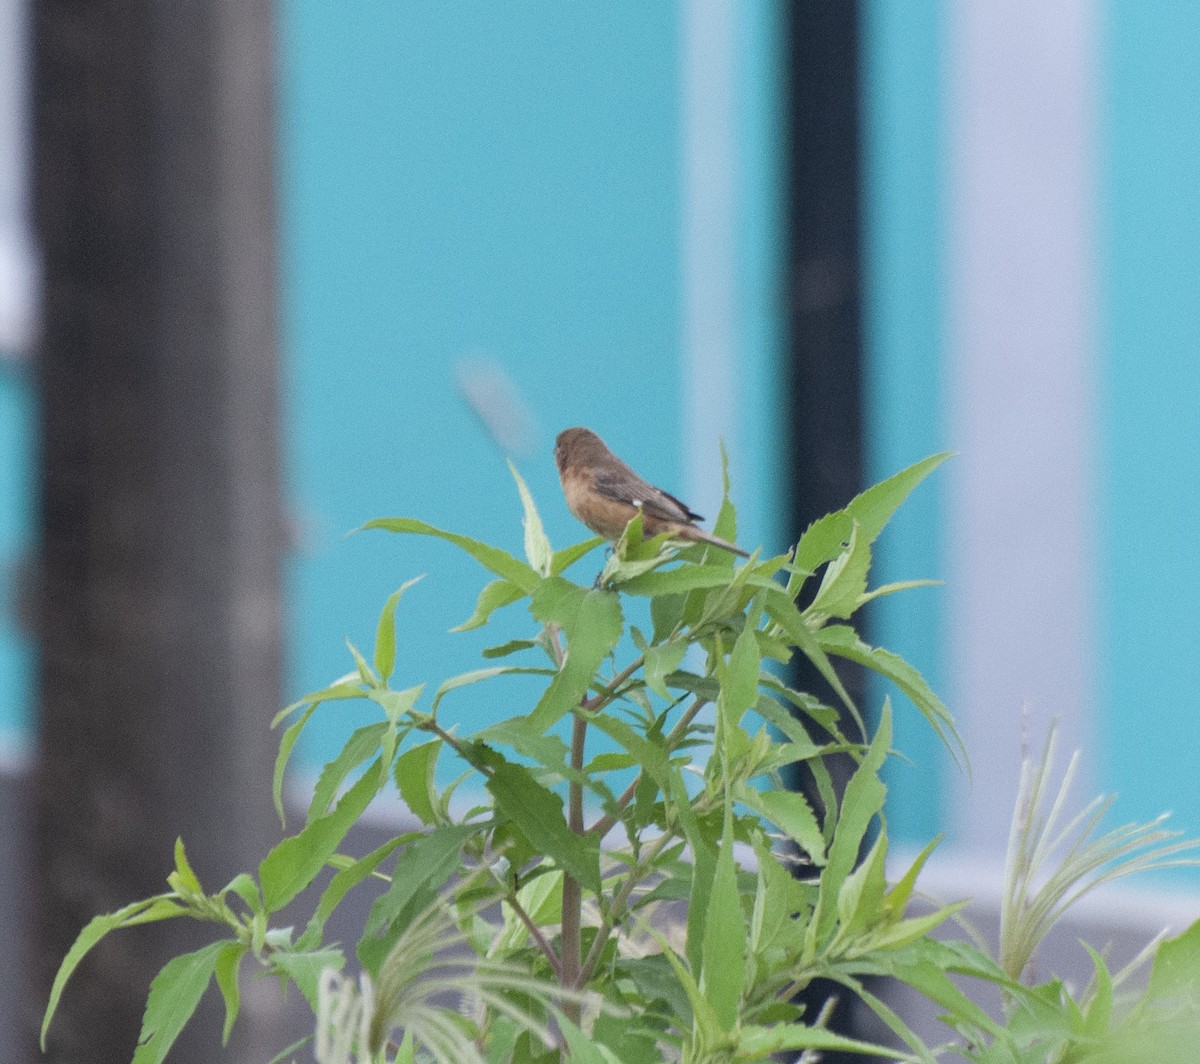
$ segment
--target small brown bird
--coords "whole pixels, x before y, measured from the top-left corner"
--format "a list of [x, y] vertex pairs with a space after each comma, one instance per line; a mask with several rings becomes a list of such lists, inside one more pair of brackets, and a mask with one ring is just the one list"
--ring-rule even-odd
[[563, 430], [556, 439], [555, 457], [567, 504], [572, 513], [595, 533], [615, 542], [638, 511], [642, 511], [644, 532], [649, 537], [666, 533], [683, 540], [708, 543], [747, 558], [748, 552], [695, 526], [695, 522], [703, 519], [675, 497], [648, 483], [612, 453], [599, 436], [586, 428], [576, 427]]

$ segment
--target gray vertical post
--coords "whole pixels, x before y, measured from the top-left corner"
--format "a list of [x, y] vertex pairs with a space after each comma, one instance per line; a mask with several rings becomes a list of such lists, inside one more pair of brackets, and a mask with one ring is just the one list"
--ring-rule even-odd
[[[36, 220], [45, 263], [44, 320], [40, 357], [43, 585], [40, 748], [35, 783], [33, 1010], [40, 1010], [54, 969], [87, 918], [164, 889], [174, 839], [181, 834], [206, 889], [219, 888], [236, 870], [251, 870], [273, 835], [269, 809], [270, 719], [280, 700], [280, 503], [277, 419], [271, 6], [268, 0], [99, 0], [86, 4], [37, 0], [34, 12]], [[170, 953], [212, 940], [221, 930], [170, 923], [115, 935], [80, 969], [65, 995], [50, 1040], [52, 1061], [116, 1064], [132, 1057], [149, 980]], [[212, 1061], [220, 1050], [208, 1029], [170, 1059]], [[255, 987], [247, 985], [251, 1040], [255, 1027]]]

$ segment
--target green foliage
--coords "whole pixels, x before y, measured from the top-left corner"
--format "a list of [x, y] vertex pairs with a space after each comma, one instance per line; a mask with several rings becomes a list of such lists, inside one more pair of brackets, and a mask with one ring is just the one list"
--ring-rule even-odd
[[[253, 969], [295, 986], [313, 1006], [315, 1055], [322, 1064], [419, 1061], [498, 1064], [573, 1059], [587, 1064], [761, 1061], [777, 1054], [840, 1049], [897, 1060], [933, 1061], [933, 1052], [863, 982], [876, 974], [901, 979], [936, 1001], [981, 1061], [1023, 1061], [1056, 1017], [1071, 1028], [1055, 1045], [1092, 1045], [1117, 1022], [1144, 1030], [1196, 989], [1194, 936], [1162, 950], [1144, 1002], [1116, 1021], [1110, 980], [1098, 955], [1095, 990], [1079, 1004], [1058, 985], [1027, 989], [980, 951], [929, 936], [958, 906], [910, 916], [907, 909], [930, 846], [895, 884], [886, 879], [887, 836], [881, 768], [891, 752], [892, 710], [886, 703], [872, 734], [833, 665], [849, 659], [895, 683], [956, 754], [962, 754], [949, 713], [913, 667], [859, 637], [853, 621], [865, 603], [913, 584], [869, 588], [872, 545], [906, 495], [946, 457], [938, 455], [896, 475], [810, 527], [793, 552], [741, 563], [716, 548], [645, 538], [635, 518], [594, 582], [566, 575], [600, 540], [553, 550], [526, 485], [513, 469], [524, 511], [524, 560], [480, 541], [407, 518], [374, 520], [365, 527], [447, 540], [492, 573], [463, 629], [486, 627], [497, 610], [525, 603], [530, 632], [483, 653], [492, 664], [445, 679], [433, 690], [389, 686], [399, 654], [396, 615], [409, 581], [382, 608], [370, 661], [351, 645], [352, 672], [285, 709], [272, 789], [281, 820], [283, 776], [302, 729], [326, 703], [353, 698], [373, 702], [379, 719], [355, 731], [316, 782], [305, 822], [267, 853], [256, 871], [206, 894], [179, 843], [168, 892], [90, 922], [64, 960], [45, 1012], [43, 1040], [71, 972], [103, 936], [126, 926], [183, 915], [221, 925], [216, 942], [169, 962], [152, 983], [136, 1062], [161, 1061], [212, 981], [226, 1004], [226, 1037], [239, 1012], [243, 971]], [[544, 692], [522, 712], [466, 735], [441, 720], [448, 693], [512, 674], [544, 676]], [[904, 1050], [840, 1037], [795, 1004], [796, 994], [816, 978], [833, 979], [874, 1009]], [[414, 829], [361, 856], [342, 852], [346, 837], [373, 799], [397, 794], [412, 813]], [[352, 893], [372, 899], [351, 972], [342, 949], [324, 938], [327, 921]], [[1014, 1002], [1007, 1026], [990, 1019], [948, 976], [953, 973], [1002, 986]], [[777, 667], [797, 655], [808, 658], [828, 681], [830, 698], [789, 688]], [[820, 809], [779, 786], [778, 771], [797, 762], [809, 768], [822, 798]], [[856, 767], [840, 799], [825, 761], [848, 754]], [[311, 907], [302, 932], [274, 925], [281, 908]], [[467, 770], [448, 787], [438, 787], [437, 764], [455, 756]], [[716, 534], [737, 538], [727, 483]], [[596, 731], [610, 746], [589, 759], [586, 739]], [[454, 794], [469, 794], [480, 803], [461, 813]], [[649, 634], [629, 619], [649, 614]], [[570, 718], [569, 742], [554, 729]]]

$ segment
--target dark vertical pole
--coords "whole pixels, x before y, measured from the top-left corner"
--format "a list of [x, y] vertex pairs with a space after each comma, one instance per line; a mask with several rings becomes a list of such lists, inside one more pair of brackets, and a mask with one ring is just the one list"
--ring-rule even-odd
[[799, 476], [792, 499], [794, 525], [800, 532], [813, 520], [843, 505], [863, 487], [862, 331], [860, 237], [860, 150], [858, 9], [854, 0], [796, 0], [787, 4], [788, 145], [788, 337], [792, 378], [788, 393], [791, 453]]
[[[791, 377], [786, 396], [793, 487], [791, 517], [795, 539], [815, 519], [844, 505], [864, 487], [862, 384], [863, 343], [861, 274], [859, 12], [856, 0], [793, 0], [785, 4], [788, 149], [787, 337]], [[817, 1014], [832, 994], [839, 1003], [829, 1021], [833, 1029], [852, 1034], [853, 1017], [842, 988], [816, 983], [803, 994], [811, 1016]], [[797, 664], [796, 684], [837, 702], [816, 669], [805, 662]], [[843, 678], [852, 696], [860, 702], [865, 689], [862, 671], [842, 669]], [[820, 804], [812, 780], [801, 775], [794, 783]], [[830, 1064], [859, 1059], [842, 1053], [821, 1054]], [[831, 765], [844, 784], [852, 764]]]
[[[90, 916], [164, 889], [174, 837], [182, 835], [205, 887], [216, 889], [269, 845], [270, 720], [280, 693], [280, 502], [275, 342], [272, 41], [270, 0], [36, 0], [34, 14], [36, 219], [44, 259], [44, 323], [39, 362], [42, 496], [41, 721], [35, 792], [33, 1010], [40, 1014], [53, 970]], [[149, 981], [169, 953], [213, 939], [218, 927], [191, 938], [170, 922], [111, 937], [69, 985], [50, 1039], [51, 1061], [123, 1064], [132, 1056]], [[171, 1060], [211, 1060], [220, 1048], [206, 1031]], [[256, 995], [250, 994], [248, 1024], [253, 1034]]]

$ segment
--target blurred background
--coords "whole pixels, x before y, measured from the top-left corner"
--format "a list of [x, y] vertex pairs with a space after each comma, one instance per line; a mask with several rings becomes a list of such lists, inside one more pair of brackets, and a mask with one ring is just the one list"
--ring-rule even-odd
[[[936, 577], [946, 585], [880, 601], [869, 638], [912, 659], [949, 704], [974, 762], [968, 781], [912, 708], [899, 700], [889, 831], [913, 849], [946, 832], [939, 882], [984, 893], [996, 887], [1022, 753], [1058, 718], [1065, 748], [1085, 751], [1079, 798], [1116, 790], [1121, 822], [1173, 810], [1175, 827], [1199, 832], [1199, 572], [1192, 551], [1200, 504], [1200, 9], [1181, 0], [952, 3], [689, 0], [448, 6], [435, 0], [356, 4], [111, 0], [89, 5], [0, 1], [0, 901], [0, 950], [26, 959], [0, 975], [0, 1003], [28, 1033], [52, 969], [88, 916], [161, 888], [174, 835], [184, 834], [206, 883], [245, 865], [275, 837], [267, 801], [273, 709], [347, 671], [346, 638], [369, 647], [379, 606], [403, 580], [428, 572], [401, 605], [402, 685], [473, 669], [485, 638], [447, 633], [470, 614], [483, 577], [444, 544], [349, 531], [374, 516], [404, 515], [520, 550], [520, 504], [504, 464], [510, 456], [528, 482], [556, 547], [584, 536], [561, 502], [551, 450], [559, 429], [586, 423], [643, 473], [712, 518], [720, 496], [719, 442], [726, 444], [742, 543], [780, 553], [814, 519], [873, 482], [937, 450], [958, 454], [915, 494], [878, 547], [878, 581]], [[1200, 912], [1195, 875], [1156, 882], [1150, 911], [1122, 904], [1120, 920], [1162, 922], [1164, 912]], [[349, 714], [316, 719], [296, 764], [300, 788], [360, 720]], [[108, 1060], [68, 1018], [53, 1059]], [[463, 695], [455, 705], [466, 729], [482, 723], [489, 701]], [[93, 998], [145, 1001], [140, 975]], [[34, 1059], [15, 1034], [0, 1062]]]

